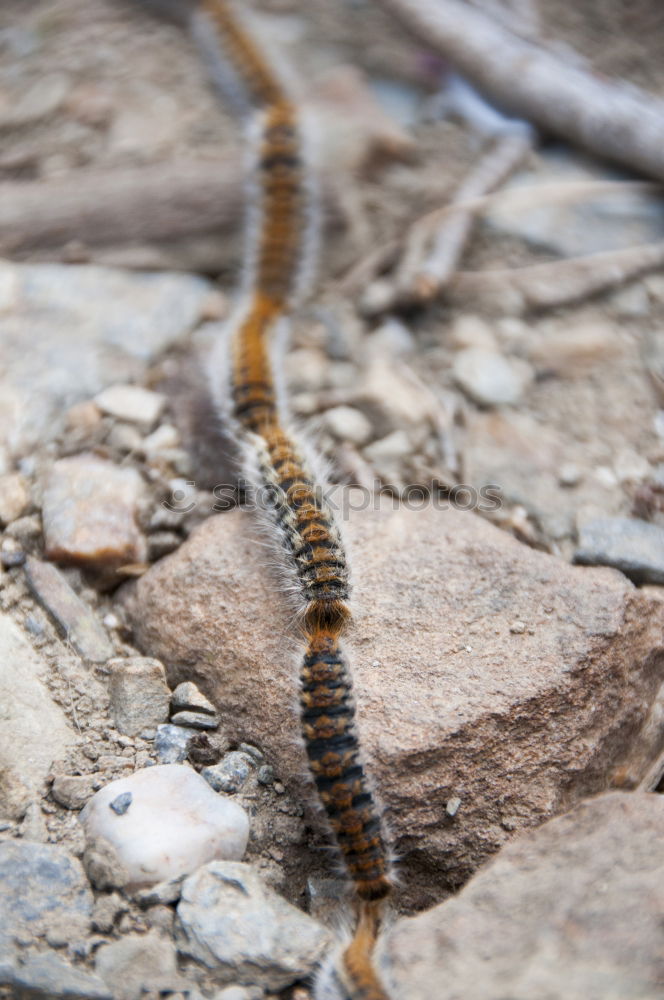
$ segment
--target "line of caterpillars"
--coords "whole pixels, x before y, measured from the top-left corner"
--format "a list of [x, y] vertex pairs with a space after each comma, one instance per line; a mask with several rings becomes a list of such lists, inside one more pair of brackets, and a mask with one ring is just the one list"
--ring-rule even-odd
[[[271, 356], [275, 332], [304, 292], [302, 275], [311, 272], [312, 228], [317, 225], [313, 191], [300, 114], [264, 55], [227, 0], [199, 0], [187, 8], [192, 12], [191, 28], [218, 77], [232, 68], [245, 106], [251, 110], [255, 158], [252, 182], [254, 200], [245, 264], [247, 271], [245, 305], [230, 333], [230, 374], [231, 418], [255, 474], [255, 480], [269, 496], [269, 514], [279, 539], [279, 549], [294, 579], [305, 651], [301, 673], [301, 726], [311, 773], [353, 886], [357, 905], [354, 937], [328, 974], [327, 991], [349, 1000], [386, 1000], [387, 994], [370, 960], [386, 899], [391, 890], [387, 846], [379, 811], [360, 760], [350, 670], [340, 643], [350, 619], [348, 565], [340, 536], [322, 489], [293, 434], [285, 428], [285, 406], [276, 389]], [[225, 66], [214, 66], [217, 48]]]

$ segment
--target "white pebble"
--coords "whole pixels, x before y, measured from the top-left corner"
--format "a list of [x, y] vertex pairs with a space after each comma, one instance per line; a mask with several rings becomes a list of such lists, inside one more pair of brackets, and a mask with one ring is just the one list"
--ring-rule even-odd
[[110, 446], [124, 452], [136, 452], [142, 447], [142, 438], [138, 429], [130, 423], [118, 422], [111, 429], [108, 435], [107, 442]]
[[104, 390], [95, 397], [95, 402], [102, 412], [116, 418], [141, 425], [149, 428], [154, 424], [160, 415], [165, 404], [165, 396], [135, 385], [114, 385]]
[[368, 441], [371, 435], [372, 428], [370, 422], [365, 415], [355, 408], [341, 405], [328, 410], [325, 415], [325, 424], [330, 431], [338, 440], [347, 441], [357, 445], [362, 445]]
[[[249, 831], [249, 821], [246, 811], [236, 803], [213, 792], [205, 780], [188, 766], [174, 764], [152, 766], [110, 783], [94, 795], [81, 814], [88, 845], [102, 838], [110, 843], [128, 874], [130, 886], [139, 887], [165, 881], [194, 871], [211, 860], [240, 860], [245, 853]], [[117, 811], [111, 807], [123, 795], [123, 804], [131, 794], [129, 808]]]
[[153, 454], [178, 447], [180, 443], [180, 437], [177, 428], [170, 424], [162, 424], [143, 440], [142, 445], [144, 452], [149, 456]]
[[371, 462], [377, 462], [387, 459], [398, 459], [412, 452], [412, 444], [407, 434], [402, 430], [398, 430], [375, 442], [363, 450], [367, 459]]
[[602, 486], [611, 489], [618, 485], [618, 480], [614, 470], [607, 466], [597, 466], [593, 471], [596, 479]]
[[384, 311], [391, 304], [393, 297], [393, 289], [390, 283], [384, 280], [379, 279], [369, 284], [364, 293], [361, 299], [360, 306], [360, 311], [363, 315], [372, 316]]
[[469, 348], [460, 352], [454, 359], [452, 370], [456, 381], [464, 391], [480, 405], [489, 406], [518, 403], [534, 376], [529, 364], [519, 360], [509, 361], [496, 352], [478, 348]]
[[564, 463], [560, 468], [558, 478], [560, 485], [566, 487], [571, 488], [577, 486], [583, 477], [583, 472], [578, 466], [573, 463]]
[[368, 357], [377, 356], [395, 358], [404, 357], [414, 352], [414, 338], [408, 327], [395, 317], [390, 317], [377, 328], [365, 342], [365, 349]]
[[326, 383], [328, 366], [326, 358], [321, 351], [311, 348], [300, 348], [290, 352], [285, 360], [286, 373], [290, 385], [303, 388], [318, 390]]

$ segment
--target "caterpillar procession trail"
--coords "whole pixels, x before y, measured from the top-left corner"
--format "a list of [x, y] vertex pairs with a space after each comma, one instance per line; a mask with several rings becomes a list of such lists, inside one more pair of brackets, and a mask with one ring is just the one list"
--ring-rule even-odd
[[284, 343], [289, 314], [310, 290], [316, 265], [319, 230], [318, 195], [307, 129], [302, 114], [235, 4], [227, 0], [188, 2], [144, 0], [151, 6], [160, 6], [189, 29], [207, 63], [213, 80], [246, 119], [251, 164], [249, 182], [242, 296], [224, 338], [213, 354], [209, 376], [220, 415], [233, 429], [243, 454], [246, 477], [268, 500], [265, 519], [292, 591], [304, 650], [300, 679], [301, 730], [313, 780], [352, 887], [355, 901], [354, 928], [350, 942], [338, 948], [324, 963], [314, 991], [319, 1000], [390, 1000], [373, 965], [372, 956], [392, 886], [387, 840], [379, 808], [364, 769], [355, 718], [352, 676], [341, 642], [351, 618], [348, 559], [333, 514], [324, 497], [324, 484], [315, 454], [299, 441], [289, 421], [287, 402], [275, 381], [275, 355]]

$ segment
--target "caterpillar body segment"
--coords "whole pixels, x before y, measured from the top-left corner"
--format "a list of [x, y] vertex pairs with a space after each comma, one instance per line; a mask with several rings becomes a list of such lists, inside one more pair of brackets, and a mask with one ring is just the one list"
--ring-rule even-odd
[[321, 486], [314, 478], [307, 465], [302, 462], [297, 448], [284, 432], [278, 429], [265, 442], [263, 463], [260, 468], [270, 507], [269, 513], [273, 521], [282, 552], [295, 580], [298, 609], [304, 627], [318, 627], [320, 623], [343, 620], [350, 615], [345, 603], [349, 595], [349, 583], [345, 555]]
[[231, 336], [231, 382], [232, 414], [240, 429], [261, 435], [270, 426], [278, 426], [277, 401], [273, 378], [269, 347], [271, 331], [280, 318], [281, 308], [269, 299], [256, 295], [246, 315]]
[[305, 289], [316, 240], [315, 187], [298, 110], [252, 39], [234, 19], [230, 7], [221, 0], [201, 0], [201, 10], [217, 33], [217, 40], [255, 110], [252, 124], [254, 208], [248, 230], [247, 265], [251, 280], [245, 280], [246, 311], [232, 333], [230, 382], [233, 418], [255, 470], [257, 482], [265, 491], [278, 548], [293, 577], [305, 646], [300, 682], [301, 728], [311, 772], [358, 901], [358, 930], [343, 958], [343, 978], [350, 984], [352, 1000], [383, 1000], [370, 958], [377, 929], [380, 904], [390, 892], [388, 854], [378, 809], [361, 762], [350, 670], [339, 641], [351, 617], [348, 563], [340, 535], [320, 482], [293, 434], [285, 426], [285, 410], [275, 386], [272, 343], [278, 325]]
[[[354, 891], [357, 920], [352, 941], [338, 955], [326, 980], [333, 992], [317, 987], [317, 996], [353, 1000], [389, 1000], [371, 962], [385, 900], [392, 888], [386, 840], [379, 811], [363, 766], [355, 720], [352, 675], [340, 642], [351, 618], [349, 568], [341, 536], [314, 464], [288, 426], [284, 396], [276, 384], [274, 352], [289, 313], [311, 285], [318, 239], [317, 187], [301, 112], [229, 0], [195, 0], [183, 4], [193, 36], [203, 52], [214, 79], [249, 119], [250, 172], [244, 269], [243, 298], [214, 357], [211, 377], [214, 396], [223, 417], [229, 417], [244, 451], [248, 475], [263, 492], [268, 523], [281, 562], [290, 573], [305, 651], [300, 676], [301, 731], [312, 777]], [[226, 392], [220, 380], [223, 369], [227, 371]]]
[[308, 759], [316, 786], [358, 897], [367, 903], [374, 903], [385, 898], [390, 892], [386, 849], [378, 811], [359, 756], [359, 744], [356, 731], [351, 676], [345, 656], [340, 648], [338, 633], [343, 626], [341, 622], [338, 627], [318, 627], [310, 637], [305, 654], [301, 675], [301, 708], [302, 728]]
[[319, 970], [314, 989], [315, 1000], [391, 1000], [392, 996], [387, 990], [376, 970], [373, 959], [374, 952], [381, 926], [381, 903], [363, 903], [359, 909], [357, 922], [352, 939], [346, 942], [334, 953], [329, 955]]
[[376, 971], [372, 959], [372, 955], [380, 927], [380, 909], [373, 904], [361, 908], [354, 937], [347, 949], [343, 954], [341, 966], [341, 975], [346, 977], [349, 990], [348, 994], [349, 1000], [389, 1000], [385, 988]]
[[300, 263], [307, 213], [309, 191], [303, 183], [305, 167], [302, 151], [302, 141], [295, 107], [285, 100], [264, 111], [263, 132], [257, 162], [258, 182], [262, 191], [263, 226], [257, 250], [257, 265], [256, 284], [261, 293], [284, 307], [289, 305]]
[[261, 50], [255, 43], [248, 30], [240, 23], [237, 10], [233, 10], [227, 0], [199, 0], [199, 15], [207, 19], [209, 31], [215, 47], [220, 48], [224, 59], [230, 64], [246, 94], [251, 108], [255, 110], [276, 105], [286, 97], [281, 84]]
[[311, 287], [317, 257], [319, 233], [319, 200], [316, 172], [311, 168], [314, 157], [313, 125], [291, 99], [287, 90], [239, 17], [239, 9], [225, 0], [202, 0], [192, 19], [192, 32], [218, 86], [248, 124], [248, 201], [244, 288], [247, 296], [258, 290], [285, 309], [296, 304]]

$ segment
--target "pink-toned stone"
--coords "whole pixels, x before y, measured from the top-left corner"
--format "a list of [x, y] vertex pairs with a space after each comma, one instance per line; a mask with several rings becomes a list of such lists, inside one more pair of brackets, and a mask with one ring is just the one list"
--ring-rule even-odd
[[394, 997], [423, 1000], [495, 1000], [499, 997], [511, 1000], [652, 1000], [663, 993], [661, 915], [664, 908], [664, 798], [655, 795], [610, 793], [589, 801], [508, 845], [456, 897], [416, 917], [398, 921], [381, 945], [380, 965]]
[[144, 560], [146, 552], [145, 540], [136, 520], [144, 489], [140, 475], [133, 469], [119, 467], [90, 454], [58, 460], [51, 469], [44, 487], [43, 502], [43, 522], [47, 557], [60, 562], [95, 568], [111, 567]]
[[23, 476], [17, 473], [0, 476], [0, 524], [8, 524], [23, 515], [30, 504], [30, 495], [27, 481]]
[[[438, 900], [460, 883], [518, 830], [539, 824], [583, 797], [605, 788], [643, 723], [660, 683], [664, 605], [643, 595], [615, 570], [577, 568], [529, 548], [470, 513], [453, 510], [393, 510], [385, 500], [381, 509], [352, 513], [345, 526], [354, 572], [355, 623], [346, 641], [355, 678], [359, 725], [368, 762], [394, 835], [406, 905]], [[307, 765], [298, 739], [297, 688], [300, 653], [291, 628], [292, 616], [250, 514], [236, 511], [209, 519], [173, 556], [166, 558], [125, 591], [126, 608], [141, 650], [164, 661], [170, 685], [192, 679], [219, 709], [222, 729], [230, 739], [257, 744], [291, 790], [312, 804], [316, 797], [303, 778]], [[453, 814], [447, 811], [448, 801], [459, 799]]]

